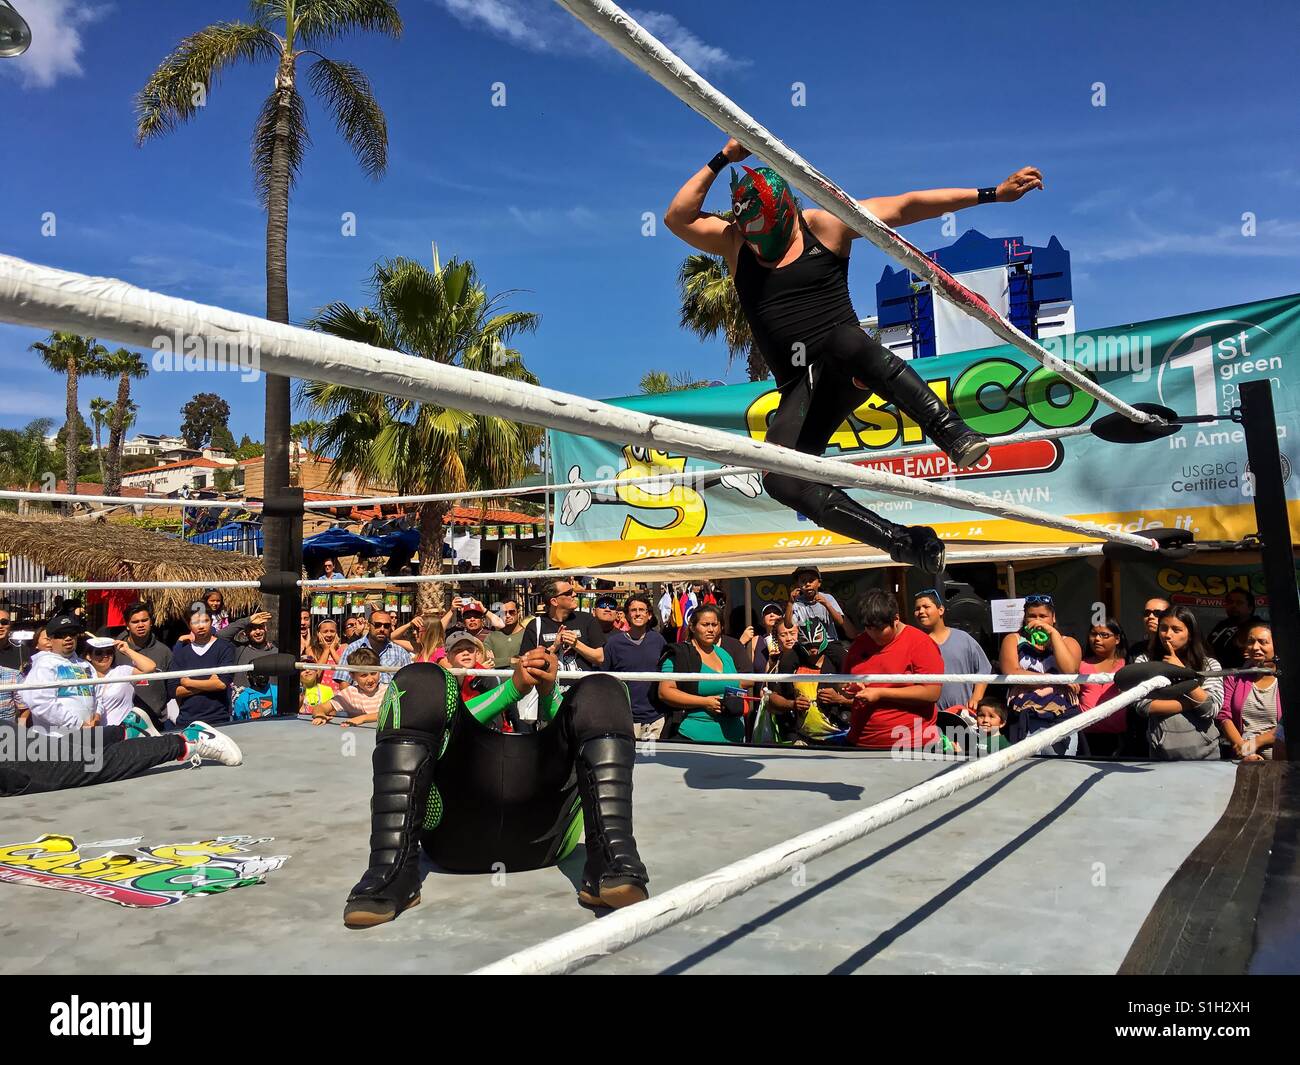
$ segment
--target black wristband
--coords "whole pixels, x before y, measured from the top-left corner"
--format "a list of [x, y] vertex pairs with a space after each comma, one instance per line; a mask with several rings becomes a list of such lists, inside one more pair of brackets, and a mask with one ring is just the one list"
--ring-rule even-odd
[[997, 191], [997, 187], [988, 187], [978, 189], [978, 203], [981, 204], [996, 202]]
[[720, 150], [707, 165], [708, 167], [715, 175], [720, 173], [723, 169], [729, 165], [731, 161]]

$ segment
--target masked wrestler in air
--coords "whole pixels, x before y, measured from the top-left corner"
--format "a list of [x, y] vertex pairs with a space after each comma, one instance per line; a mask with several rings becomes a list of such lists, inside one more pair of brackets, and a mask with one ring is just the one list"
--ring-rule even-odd
[[[421, 844], [433, 863], [456, 872], [522, 871], [553, 865], [571, 853], [585, 830], [586, 860], [579, 900], [591, 907], [621, 907], [646, 899], [648, 878], [632, 833], [632, 771], [636, 747], [628, 690], [616, 677], [592, 672], [564, 690], [555, 682], [559, 662], [553, 652], [541, 646], [521, 654], [512, 678], [465, 703], [459, 680], [440, 665], [417, 662], [396, 672], [380, 707], [374, 758], [370, 866], [347, 900], [343, 922], [351, 929], [383, 924], [420, 902], [419, 852]], [[550, 723], [535, 733], [511, 734], [493, 730], [492, 723], [535, 688], [538, 695], [538, 716]]]
[[[773, 373], [782, 398], [768, 425], [766, 440], [820, 457], [843, 421], [874, 393], [911, 417], [958, 468], [969, 467], [984, 457], [989, 445], [943, 403], [907, 364], [863, 331], [851, 302], [847, 282], [850, 242], [860, 236], [825, 210], [800, 211], [789, 185], [772, 169], [743, 167], [743, 178], [731, 171], [732, 221], [701, 212], [707, 193], [722, 168], [745, 159], [750, 153], [734, 139], [679, 190], [665, 214], [665, 225], [689, 245], [726, 260], [755, 343]], [[937, 574], [943, 567], [944, 546], [931, 528], [898, 526], [858, 504], [838, 487], [768, 472], [763, 479], [768, 495], [831, 531], [887, 551], [892, 559]], [[929, 190], [860, 200], [862, 206], [893, 228], [987, 202], [1010, 202], [1043, 185], [1039, 170], [1025, 166], [995, 188]]]

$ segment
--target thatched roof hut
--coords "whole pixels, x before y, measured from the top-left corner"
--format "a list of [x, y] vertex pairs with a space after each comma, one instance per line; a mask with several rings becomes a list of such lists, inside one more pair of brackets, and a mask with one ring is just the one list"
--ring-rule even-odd
[[[257, 557], [191, 544], [126, 524], [99, 522], [77, 522], [51, 517], [26, 516], [21, 519], [0, 513], [0, 552], [22, 556], [67, 579], [89, 581], [162, 581], [201, 580], [216, 586], [223, 580], [257, 580], [263, 576], [263, 561]], [[182, 616], [190, 603], [203, 594], [199, 589], [167, 589], [144, 592], [142, 597], [151, 601], [159, 618]], [[261, 601], [256, 589], [222, 588], [226, 604], [233, 614], [245, 614]]]

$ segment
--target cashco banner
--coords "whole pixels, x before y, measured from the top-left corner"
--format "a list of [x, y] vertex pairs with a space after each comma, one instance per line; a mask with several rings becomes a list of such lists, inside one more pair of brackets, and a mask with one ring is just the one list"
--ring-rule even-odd
[[[1297, 396], [1300, 391], [1300, 294], [1233, 307], [1042, 340], [1047, 350], [1085, 371], [1124, 401], [1160, 403], [1182, 414], [1220, 415], [1221, 421], [1187, 426], [1171, 437], [1139, 445], [1111, 445], [1088, 434], [1059, 440], [996, 444], [997, 437], [1086, 424], [1111, 411], [1009, 345], [927, 359], [912, 364], [932, 389], [995, 445], [975, 467], [956, 470], [940, 452], [896, 457], [881, 454], [925, 439], [915, 423], [873, 394], [840, 426], [826, 454], [905, 476], [953, 483], [1003, 500], [1133, 533], [1158, 527], [1190, 528], [1202, 539], [1234, 539], [1256, 530], [1242, 428], [1228, 419], [1242, 382], [1271, 379], [1294, 535], [1300, 532], [1300, 492], [1292, 472], [1300, 458]], [[852, 544], [769, 499], [755, 474], [669, 485], [568, 492], [555, 497], [552, 566], [592, 566], [651, 558], [746, 553], [764, 554], [794, 547]], [[770, 381], [616, 400], [615, 405], [763, 439], [779, 397]], [[618, 446], [589, 438], [554, 432], [550, 434], [556, 480], [632, 479], [666, 471], [718, 469], [718, 464], [636, 446]], [[855, 489], [853, 496], [897, 523], [931, 525], [947, 540], [972, 542], [1071, 542], [1069, 534], [921, 501], [894, 499]]]

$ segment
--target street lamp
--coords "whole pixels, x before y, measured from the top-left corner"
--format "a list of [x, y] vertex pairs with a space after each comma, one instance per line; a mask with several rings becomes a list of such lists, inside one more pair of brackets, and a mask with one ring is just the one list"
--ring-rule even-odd
[[9, 58], [18, 56], [25, 52], [31, 43], [31, 32], [25, 21], [8, 0], [0, 0], [0, 58]]

